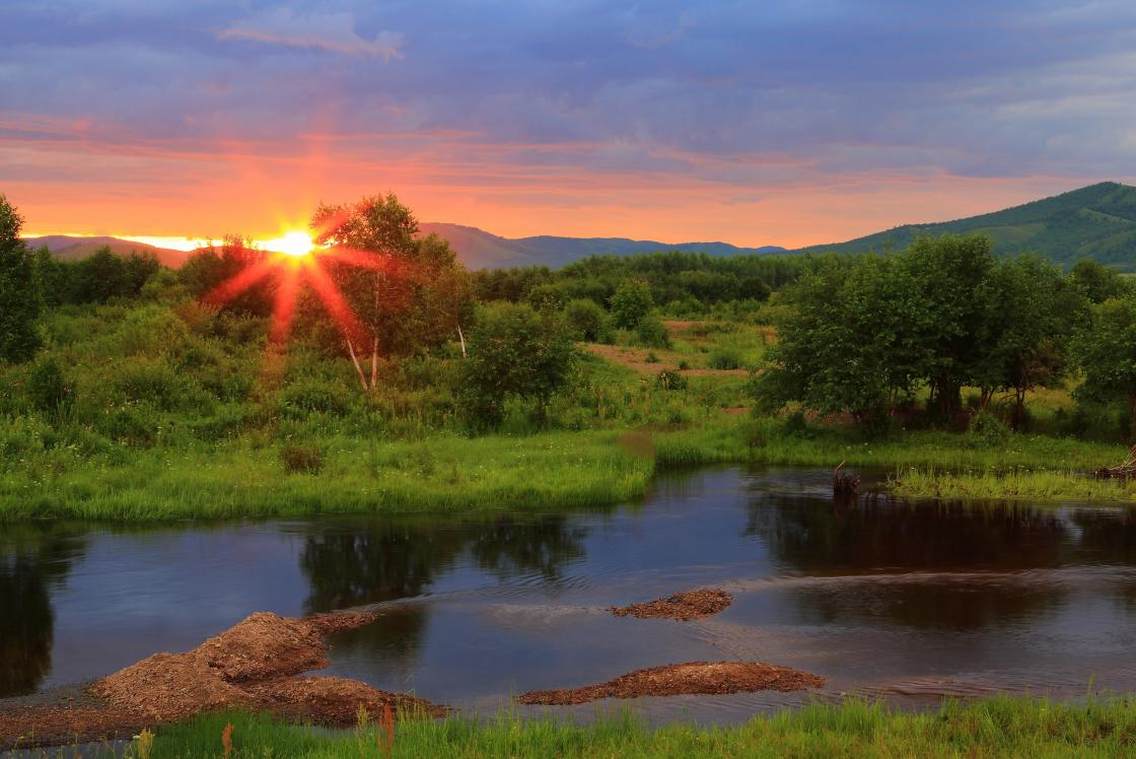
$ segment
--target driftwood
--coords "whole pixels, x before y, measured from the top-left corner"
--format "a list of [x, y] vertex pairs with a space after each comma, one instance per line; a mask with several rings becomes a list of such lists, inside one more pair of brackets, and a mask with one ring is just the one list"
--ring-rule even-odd
[[846, 463], [842, 461], [833, 471], [833, 496], [846, 498], [855, 496], [859, 493], [860, 479], [859, 475], [844, 472], [843, 469]]
[[1136, 444], [1129, 451], [1128, 457], [1124, 463], [1120, 465], [1112, 467], [1103, 467], [1094, 471], [1093, 475], [1100, 479], [1117, 479], [1121, 480], [1136, 479]]

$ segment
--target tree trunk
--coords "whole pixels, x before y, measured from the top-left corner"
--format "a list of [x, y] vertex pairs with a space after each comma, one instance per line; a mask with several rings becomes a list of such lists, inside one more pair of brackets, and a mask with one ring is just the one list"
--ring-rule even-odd
[[1023, 425], [1025, 417], [1025, 404], [1026, 388], [1022, 387], [1015, 388], [1015, 408], [1011, 426], [1015, 431], [1019, 431]]
[[366, 379], [350, 338], [346, 342], [353, 364], [356, 369], [362, 388], [365, 392], [368, 390]]
[[378, 356], [378, 338], [376, 335], [373, 339], [371, 361], [371, 374], [370, 387], [373, 391], [377, 386]]
[[459, 337], [463, 359], [467, 358], [466, 344], [464, 340], [464, 336], [461, 328], [459, 323], [457, 326], [457, 330]]

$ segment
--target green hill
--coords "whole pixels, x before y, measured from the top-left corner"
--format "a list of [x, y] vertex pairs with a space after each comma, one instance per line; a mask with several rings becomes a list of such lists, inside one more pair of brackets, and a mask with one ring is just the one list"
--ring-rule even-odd
[[1067, 267], [1083, 257], [1126, 270], [1136, 270], [1136, 187], [1112, 182], [1103, 182], [1048, 198], [988, 214], [940, 223], [906, 225], [845, 242], [812, 246], [796, 252], [835, 252], [840, 253], [883, 252], [902, 249], [918, 236], [952, 233], [981, 233], [991, 236], [998, 254], [1010, 255], [1022, 252], [1035, 252]]

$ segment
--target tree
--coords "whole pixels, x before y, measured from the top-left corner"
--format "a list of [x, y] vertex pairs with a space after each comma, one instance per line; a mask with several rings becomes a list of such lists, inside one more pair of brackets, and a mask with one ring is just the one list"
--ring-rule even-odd
[[19, 363], [29, 360], [40, 346], [40, 338], [36, 328], [41, 306], [38, 288], [39, 280], [33, 255], [19, 238], [23, 219], [15, 208], [0, 193], [0, 361]]
[[1123, 278], [1116, 270], [1107, 267], [1092, 259], [1082, 259], [1073, 266], [1069, 273], [1069, 278], [1073, 285], [1078, 289], [1093, 303], [1101, 303], [1110, 298], [1120, 297], [1126, 291], [1127, 287]]
[[919, 309], [918, 292], [903, 261], [895, 257], [866, 256], [856, 259], [827, 258], [815, 264], [814, 269], [784, 291], [778, 322], [779, 341], [769, 352], [769, 364], [756, 382], [757, 402], [767, 408], [778, 408], [790, 401], [800, 401], [810, 408], [826, 413], [850, 412], [860, 422], [880, 417], [899, 394], [908, 393], [922, 370], [922, 351], [912, 327]]
[[264, 270], [264, 276], [256, 279], [249, 286], [231, 294], [224, 292], [225, 283], [236, 283], [244, 272], [253, 273], [254, 268], [264, 263], [266, 254], [237, 236], [228, 236], [220, 248], [214, 247], [194, 252], [178, 272], [178, 279], [194, 297], [212, 301], [213, 305], [226, 312], [263, 317], [272, 314], [276, 282], [268, 270]]
[[88, 257], [78, 262], [73, 272], [70, 300], [76, 303], [107, 303], [111, 298], [124, 296], [130, 287], [126, 263], [123, 259], [113, 253], [109, 247], [104, 246]]
[[1084, 382], [1075, 392], [1080, 399], [1109, 402], [1119, 400], [1124, 402], [1129, 416], [1131, 438], [1136, 439], [1136, 296], [1129, 295], [1122, 298], [1113, 298], [1093, 306], [1090, 324], [1078, 337], [1075, 346], [1080, 365], [1084, 375]]
[[611, 297], [611, 310], [615, 327], [632, 330], [637, 328], [642, 318], [647, 315], [653, 306], [653, 301], [650, 288], [644, 280], [633, 279], [622, 281]]
[[1034, 387], [1057, 387], [1067, 374], [1069, 340], [1076, 326], [1086, 317], [1085, 297], [1066, 280], [1055, 266], [1035, 256], [1021, 256], [998, 264], [991, 276], [990, 310], [986, 318], [991, 341], [990, 352], [980, 364], [975, 383], [982, 389], [982, 408], [986, 406], [995, 390], [1008, 390], [1014, 393], [1013, 427], [1019, 428], [1025, 419], [1025, 395]]
[[468, 402], [468, 412], [476, 426], [494, 426], [500, 422], [506, 401], [511, 398], [534, 400], [542, 416], [551, 396], [568, 383], [575, 355], [570, 333], [559, 314], [548, 310], [539, 312], [527, 305], [500, 303], [481, 308], [470, 342], [469, 359], [463, 366], [463, 390]]
[[990, 276], [995, 264], [990, 238], [978, 235], [961, 236], [945, 235], [938, 238], [919, 238], [902, 256], [917, 293], [921, 307], [912, 312], [915, 341], [923, 349], [922, 368], [931, 391], [928, 406], [941, 420], [949, 421], [955, 418], [961, 408], [961, 387], [976, 380], [981, 363], [993, 348], [986, 318], [990, 311]]
[[[461, 325], [468, 321], [472, 308], [472, 290], [469, 276], [446, 241], [434, 235], [418, 240], [418, 223], [410, 209], [402, 205], [394, 194], [364, 198], [353, 205], [321, 206], [313, 216], [312, 226], [317, 232], [316, 242], [333, 246], [332, 255], [324, 256], [329, 274], [354, 314], [354, 324], [347, 329], [343, 340], [365, 390], [377, 387], [379, 354], [405, 355], [438, 346], [455, 336], [465, 345]], [[370, 373], [364, 371], [363, 362], [369, 349]]]
[[608, 331], [608, 316], [602, 307], [590, 298], [574, 299], [564, 309], [566, 320], [578, 339], [590, 342], [600, 342], [606, 339]]

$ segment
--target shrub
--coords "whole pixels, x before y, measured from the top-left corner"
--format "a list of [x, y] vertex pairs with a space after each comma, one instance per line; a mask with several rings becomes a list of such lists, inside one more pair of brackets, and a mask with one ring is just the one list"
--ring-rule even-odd
[[469, 343], [469, 358], [462, 362], [463, 376], [462, 391], [467, 397], [464, 409], [475, 427], [496, 426], [503, 418], [507, 401], [517, 399], [536, 401], [541, 414], [554, 392], [567, 385], [573, 368], [575, 353], [568, 328], [559, 313], [548, 311], [538, 312], [526, 305], [501, 303], [486, 307], [481, 311]]
[[551, 284], [540, 284], [531, 289], [527, 298], [529, 304], [536, 310], [559, 310], [564, 307], [563, 293], [559, 288]]
[[310, 446], [294, 445], [287, 445], [281, 451], [281, 456], [286, 472], [291, 473], [299, 473], [316, 474], [322, 470], [324, 462], [322, 451], [318, 448]]
[[659, 363], [659, 358], [653, 351], [649, 351], [646, 355], [644, 359], [646, 363]]
[[565, 318], [578, 339], [591, 342], [604, 342], [608, 337], [608, 316], [602, 307], [590, 298], [582, 298], [571, 301], [565, 308]]
[[114, 386], [120, 396], [128, 402], [151, 404], [162, 411], [171, 411], [196, 405], [195, 389], [184, 375], [180, 375], [163, 360], [139, 359], [130, 359], [119, 363], [114, 381]]
[[972, 444], [983, 447], [995, 447], [1005, 444], [1012, 433], [1008, 426], [992, 412], [985, 410], [974, 416], [969, 425], [968, 435]]
[[59, 414], [69, 407], [73, 398], [73, 389], [64, 376], [58, 364], [52, 358], [40, 362], [30, 371], [27, 387], [28, 395], [32, 405], [41, 412]]
[[655, 383], [658, 388], [669, 391], [672, 390], [682, 390], [687, 388], [688, 383], [685, 377], [673, 370], [663, 370], [656, 375]]
[[689, 362], [684, 359], [678, 362], [678, 368], [680, 371], [685, 370], [689, 370], [690, 368]]
[[643, 346], [661, 348], [670, 348], [670, 339], [666, 329], [661, 320], [653, 315], [647, 315], [640, 321], [636, 330], [636, 341]]
[[341, 383], [334, 383], [313, 378], [304, 378], [285, 387], [280, 394], [280, 403], [282, 411], [287, 415], [294, 418], [307, 416], [312, 413], [325, 413], [335, 415], [342, 415], [350, 409], [351, 401], [347, 391]]
[[792, 413], [785, 419], [782, 430], [785, 435], [799, 437], [806, 437], [810, 435], [807, 419], [803, 411], [797, 410]]
[[734, 348], [720, 347], [711, 352], [708, 360], [708, 364], [710, 368], [718, 370], [733, 370], [742, 367], [742, 358], [740, 352]]
[[611, 310], [613, 319], [617, 327], [625, 329], [636, 329], [651, 310], [653, 302], [649, 286], [641, 280], [626, 280], [619, 285], [611, 299]]

